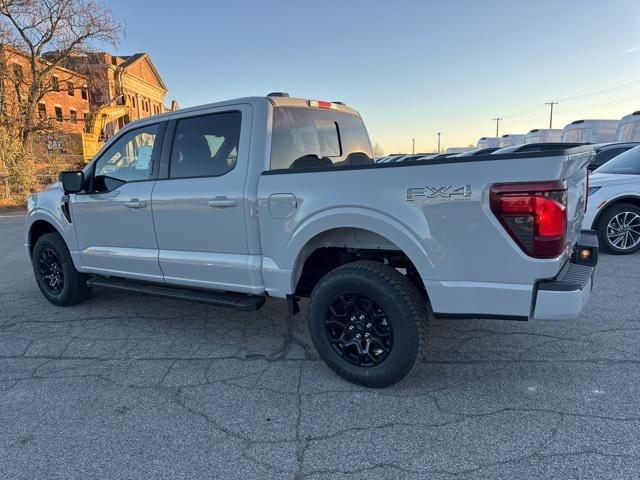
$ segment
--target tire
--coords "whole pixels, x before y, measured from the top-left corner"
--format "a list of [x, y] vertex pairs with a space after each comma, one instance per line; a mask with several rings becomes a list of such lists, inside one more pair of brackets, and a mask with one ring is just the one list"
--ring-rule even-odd
[[[359, 385], [376, 388], [393, 385], [405, 377], [426, 353], [428, 320], [431, 315], [430, 305], [407, 278], [392, 267], [373, 261], [357, 261], [339, 267], [325, 275], [314, 288], [309, 305], [308, 324], [311, 338], [320, 356], [334, 372], [346, 380]], [[355, 335], [360, 335], [360, 340], [355, 340]]]
[[34, 273], [39, 289], [48, 301], [59, 306], [70, 306], [81, 302], [89, 296], [91, 290], [87, 285], [87, 275], [81, 273], [76, 270], [67, 247], [62, 237], [57, 233], [48, 233], [41, 236], [35, 244], [32, 255], [32, 263]]
[[627, 203], [620, 203], [607, 208], [598, 221], [596, 227], [598, 237], [600, 246], [606, 251], [610, 253], [619, 255], [626, 254], [630, 254], [640, 250], [640, 207]]

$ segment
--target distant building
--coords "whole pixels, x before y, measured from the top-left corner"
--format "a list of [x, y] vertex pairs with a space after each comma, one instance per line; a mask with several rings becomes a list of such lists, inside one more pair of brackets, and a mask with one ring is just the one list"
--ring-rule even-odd
[[[49, 130], [55, 130], [67, 133], [82, 133], [84, 126], [84, 120], [90, 111], [87, 87], [87, 78], [83, 75], [64, 67], [58, 66], [53, 69], [49, 77], [44, 80], [52, 84], [52, 91], [47, 92], [38, 105], [35, 119], [36, 127]], [[31, 84], [29, 60], [25, 54], [10, 46], [0, 45], [0, 71], [4, 73], [0, 74], [0, 106], [1, 114], [10, 118], [19, 115], [19, 95], [24, 95]], [[44, 57], [41, 62], [48, 63]]]
[[161, 77], [151, 59], [147, 53], [138, 53], [128, 56], [117, 56], [102, 52], [85, 55], [72, 56], [66, 63], [68, 67], [81, 72], [89, 78], [91, 106], [94, 113], [104, 106], [128, 105], [130, 113], [120, 118], [108, 126], [104, 126], [106, 137], [110, 136], [129, 122], [159, 114], [178, 108], [177, 104], [174, 100], [169, 108], [164, 105], [167, 89]]
[[[178, 103], [172, 100], [170, 108], [163, 105], [168, 90], [148, 54], [140, 53], [129, 56], [118, 56], [102, 53], [74, 54], [64, 60], [63, 65], [54, 67], [46, 81], [51, 83], [51, 91], [47, 92], [39, 103], [35, 112], [33, 141], [39, 154], [63, 155], [87, 161], [96, 153], [104, 142], [129, 122], [178, 109]], [[8, 123], [20, 115], [20, 96], [25, 94], [31, 84], [28, 56], [14, 47], [0, 44], [0, 123]], [[56, 52], [48, 52], [39, 61], [50, 66], [56, 57]]]

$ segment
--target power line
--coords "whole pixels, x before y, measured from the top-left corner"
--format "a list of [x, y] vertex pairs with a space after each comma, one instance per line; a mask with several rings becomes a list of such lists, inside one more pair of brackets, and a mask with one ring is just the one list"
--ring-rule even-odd
[[621, 89], [628, 88], [635, 85], [640, 85], [640, 79], [638, 79], [627, 83], [588, 93], [578, 95], [569, 97], [559, 98], [558, 101], [563, 101], [563, 102], [580, 98], [597, 95], [615, 90]]
[[[577, 95], [573, 96], [559, 98], [555, 101], [560, 102], [565, 102], [597, 95], [610, 92], [612, 91], [625, 89], [634, 86], [640, 86], [640, 79], [638, 79], [633, 81], [618, 85], [599, 90]], [[505, 119], [509, 119], [520, 116], [524, 115], [533, 111], [541, 109], [542, 105], [539, 106], [531, 107], [503, 117]]]

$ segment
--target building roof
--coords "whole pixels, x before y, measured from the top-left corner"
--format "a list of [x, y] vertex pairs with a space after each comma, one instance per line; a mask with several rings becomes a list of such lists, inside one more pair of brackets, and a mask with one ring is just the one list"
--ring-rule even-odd
[[148, 54], [148, 53], [141, 52], [126, 56], [116, 56], [124, 61], [117, 67], [125, 70], [132, 65], [140, 60], [145, 59], [149, 65], [154, 75], [157, 79], [162, 88], [166, 91], [168, 90], [165, 84], [156, 68]]

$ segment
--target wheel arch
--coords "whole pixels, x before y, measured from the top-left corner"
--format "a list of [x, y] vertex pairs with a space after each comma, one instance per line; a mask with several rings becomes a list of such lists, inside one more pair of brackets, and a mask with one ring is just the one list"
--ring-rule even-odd
[[602, 216], [611, 208], [621, 203], [629, 203], [636, 206], [640, 209], [640, 196], [630, 195], [627, 194], [613, 199], [607, 202], [607, 203], [595, 216], [591, 226], [592, 229], [596, 229], [598, 223]]
[[307, 262], [314, 253], [325, 247], [342, 251], [393, 252], [404, 256], [415, 269], [424, 290], [423, 280], [429, 267], [429, 255], [412, 232], [396, 220], [380, 212], [357, 209], [342, 209], [338, 211], [328, 211], [303, 223], [290, 238], [284, 254], [284, 258], [293, 259], [291, 266], [291, 291], [295, 292]]
[[48, 233], [57, 233], [64, 238], [60, 230], [49, 221], [44, 219], [38, 219], [31, 223], [28, 232], [28, 245], [30, 257], [32, 255], [34, 247], [40, 237]]

